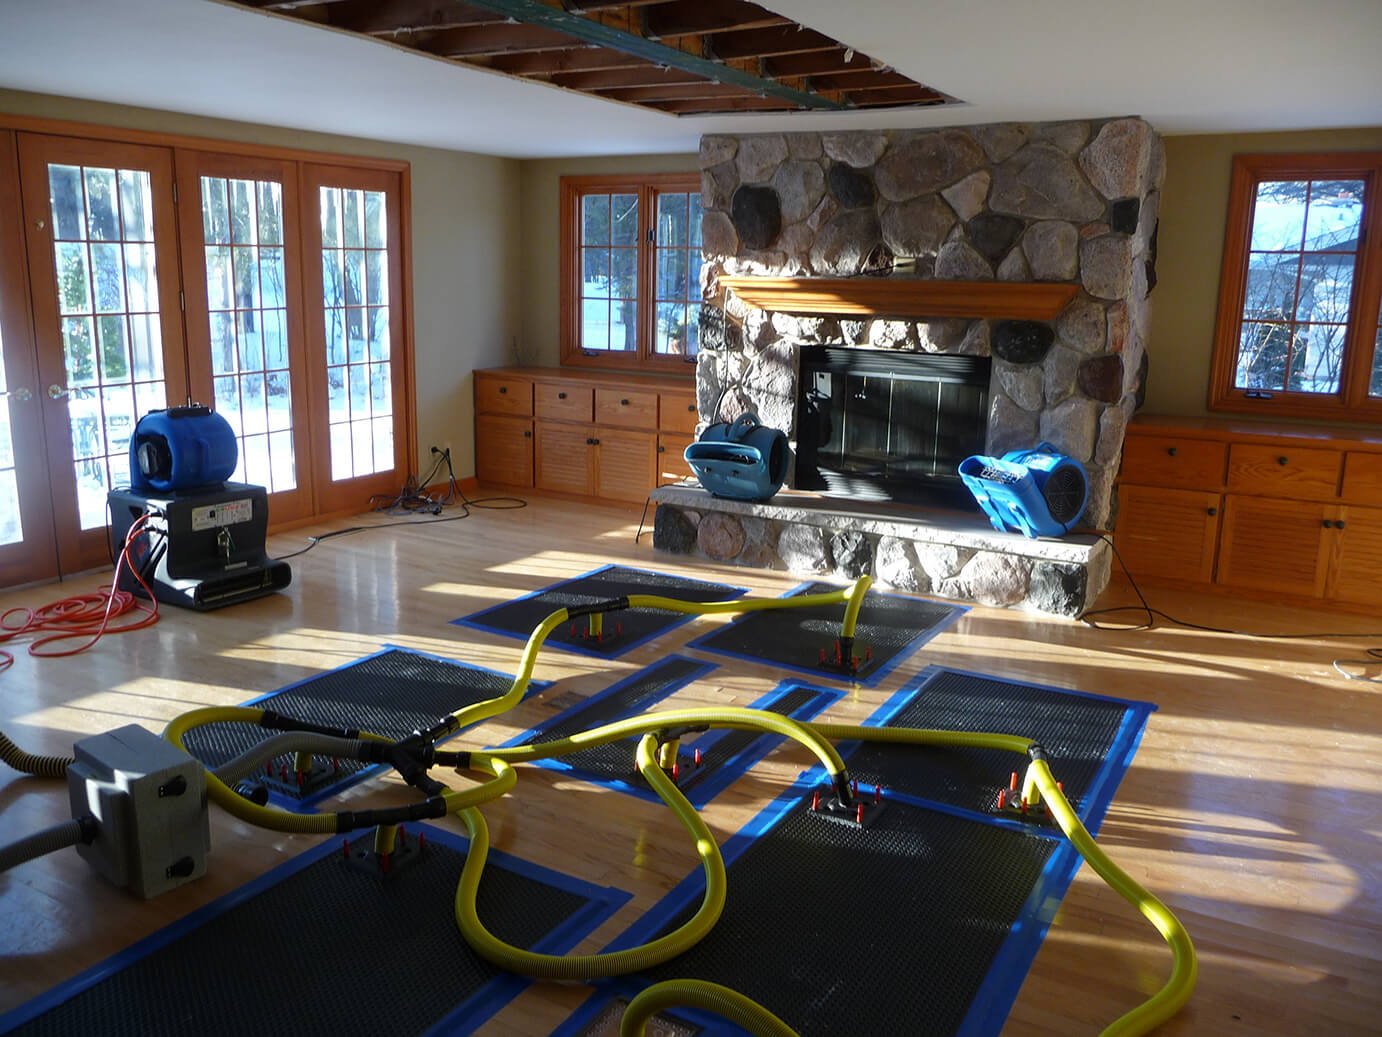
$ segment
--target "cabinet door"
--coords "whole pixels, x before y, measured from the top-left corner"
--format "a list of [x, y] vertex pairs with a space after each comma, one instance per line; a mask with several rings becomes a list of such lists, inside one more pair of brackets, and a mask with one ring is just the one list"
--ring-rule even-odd
[[656, 483], [657, 453], [657, 436], [651, 433], [597, 429], [598, 451], [598, 472], [597, 493], [602, 500], [642, 502]]
[[537, 488], [569, 493], [587, 495], [593, 491], [594, 431], [590, 426], [537, 422], [535, 428], [535, 483]]
[[684, 479], [693, 478], [694, 474], [685, 459], [684, 454], [686, 449], [692, 441], [693, 437], [663, 434], [658, 436], [658, 465], [657, 486], [680, 482]]
[[525, 418], [483, 414], [476, 417], [476, 477], [483, 484], [495, 483], [526, 487], [533, 486], [533, 433], [532, 422]]
[[1122, 484], [1119, 489], [1119, 509], [1115, 540], [1120, 554], [1135, 579], [1155, 577], [1208, 583], [1212, 581], [1216, 540], [1220, 521], [1221, 497], [1217, 493], [1194, 490], [1180, 490]]
[[1300, 595], [1321, 596], [1324, 591], [1330, 541], [1326, 520], [1332, 521], [1337, 509], [1328, 504], [1231, 495], [1227, 495], [1216, 583]]
[[1332, 536], [1335, 542], [1327, 593], [1331, 598], [1365, 604], [1382, 604], [1382, 508], [1344, 507], [1337, 510], [1338, 517]]

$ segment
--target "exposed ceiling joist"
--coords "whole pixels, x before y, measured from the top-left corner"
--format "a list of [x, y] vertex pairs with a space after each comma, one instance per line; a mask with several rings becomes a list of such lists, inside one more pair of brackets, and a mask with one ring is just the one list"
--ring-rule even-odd
[[551, 74], [549, 82], [567, 89], [596, 92], [613, 88], [661, 85], [676, 83], [706, 82], [703, 78], [683, 70], [673, 69], [662, 69], [647, 64], [637, 68], [611, 69], [580, 72], [564, 72]]
[[794, 25], [789, 19], [742, 0], [701, 0], [694, 4], [682, 4], [643, 8], [641, 14], [640, 31], [647, 39], [666, 40], [685, 36]]
[[380, 36], [395, 36], [410, 33], [459, 27], [468, 25], [501, 22], [505, 20], [494, 14], [451, 0], [346, 0], [321, 7], [325, 24], [347, 31]]
[[419, 37], [412, 45], [418, 49], [443, 57], [466, 58], [490, 55], [548, 51], [563, 51], [571, 48], [575, 42], [565, 34], [537, 26], [501, 23], [449, 29]]

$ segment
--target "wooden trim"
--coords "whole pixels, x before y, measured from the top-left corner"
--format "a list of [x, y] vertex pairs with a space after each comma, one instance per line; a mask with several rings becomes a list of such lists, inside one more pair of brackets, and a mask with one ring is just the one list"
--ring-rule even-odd
[[0, 112], [0, 128], [40, 134], [194, 150], [284, 160], [348, 165], [356, 167], [400, 172], [410, 167], [407, 160], [389, 159], [310, 150], [179, 134], [161, 131], [151, 131], [41, 117], [17, 115]]
[[58, 576], [58, 557], [46, 461], [47, 452], [42, 415], [45, 399], [36, 357], [28, 276], [23, 243], [24, 216], [21, 204], [18, 160], [15, 133], [0, 129], [0, 347], [9, 391], [29, 390], [31, 399], [0, 398], [0, 408], [7, 408], [15, 474], [20, 504], [21, 542], [0, 547], [0, 586], [31, 583]]
[[734, 292], [741, 300], [761, 309], [792, 313], [833, 314], [860, 314], [903, 317], [945, 317], [1000, 318], [1051, 321], [1078, 292], [1077, 284], [944, 281], [894, 278], [777, 278], [750, 276], [720, 276], [718, 284]]
[[[1382, 421], [1382, 401], [1367, 397], [1375, 327], [1370, 323], [1382, 297], [1382, 152], [1350, 152], [1346, 153], [1236, 155], [1233, 161], [1207, 403], [1209, 410], [1277, 417], [1346, 421]], [[1249, 398], [1233, 385], [1246, 283], [1252, 218], [1257, 185], [1265, 179], [1308, 179], [1322, 176], [1365, 179], [1364, 217], [1338, 393], [1330, 396], [1277, 389], [1270, 399]]]
[[[700, 174], [691, 173], [595, 174], [565, 176], [560, 179], [559, 226], [559, 308], [560, 364], [600, 370], [635, 367], [642, 370], [672, 372], [694, 367], [694, 357], [668, 356], [654, 354], [655, 302], [653, 248], [648, 236], [654, 228], [657, 193], [679, 191], [700, 192]], [[581, 314], [578, 286], [580, 273], [580, 200], [585, 194], [605, 192], [638, 193], [639, 207], [636, 326], [638, 343], [635, 351], [583, 351], [580, 347]]]

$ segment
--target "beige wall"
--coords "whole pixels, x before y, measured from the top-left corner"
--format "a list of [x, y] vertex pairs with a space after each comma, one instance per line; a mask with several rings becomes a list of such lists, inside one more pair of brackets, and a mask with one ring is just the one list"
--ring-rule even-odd
[[1214, 324], [1216, 314], [1232, 157], [1237, 153], [1304, 152], [1382, 150], [1382, 126], [1355, 130], [1165, 137], [1167, 171], [1160, 209], [1157, 274], [1158, 282], [1152, 294], [1152, 318], [1147, 348], [1150, 364], [1145, 412], [1156, 414], [1205, 415]]
[[519, 250], [520, 232], [519, 163], [515, 160], [242, 123], [65, 98], [0, 90], [0, 112], [94, 123], [102, 125], [408, 161], [411, 167], [413, 252], [412, 257], [419, 471], [430, 465], [430, 445], [450, 443], [458, 477], [473, 475], [473, 369], [505, 363], [515, 348], [519, 329]]
[[529, 160], [521, 163], [521, 205], [523, 214], [522, 269], [522, 330], [514, 362], [539, 366], [556, 366], [560, 363], [559, 324], [559, 180], [565, 174], [695, 172], [700, 168], [696, 154], [672, 155], [626, 156], [552, 160]]

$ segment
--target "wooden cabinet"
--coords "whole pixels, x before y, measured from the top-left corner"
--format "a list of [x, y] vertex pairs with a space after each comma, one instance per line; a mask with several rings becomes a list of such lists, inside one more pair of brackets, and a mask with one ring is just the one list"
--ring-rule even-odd
[[657, 375], [625, 375], [537, 368], [507, 368], [475, 372], [477, 475], [481, 482], [531, 487], [553, 493], [592, 498], [619, 504], [642, 504], [653, 487], [692, 476], [682, 456], [697, 423], [695, 391], [689, 380]]
[[1119, 484], [1119, 513], [1114, 542], [1139, 582], [1195, 585], [1292, 601], [1382, 606], [1382, 438], [1359, 432], [1309, 426], [1267, 427], [1238, 422], [1169, 418], [1139, 418], [1129, 427]]

